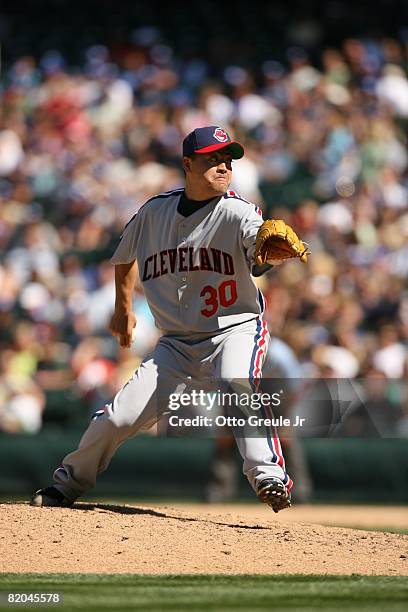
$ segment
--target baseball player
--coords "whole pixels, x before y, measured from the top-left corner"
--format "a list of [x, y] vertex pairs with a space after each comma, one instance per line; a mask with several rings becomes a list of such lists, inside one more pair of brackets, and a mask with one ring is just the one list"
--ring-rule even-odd
[[[232, 162], [244, 155], [243, 146], [230, 138], [225, 130], [214, 125], [195, 129], [183, 140], [183, 167], [185, 174], [185, 188], [171, 191], [153, 197], [142, 206], [125, 227], [119, 244], [111, 260], [115, 267], [116, 300], [110, 328], [122, 347], [130, 347], [136, 322], [132, 309], [132, 295], [138, 268], [147, 301], [162, 335], [154, 351], [145, 358], [130, 380], [120, 389], [111, 402], [94, 415], [76, 450], [67, 455], [54, 473], [54, 484], [35, 493], [30, 503], [36, 506], [68, 506], [94, 486], [98, 475], [106, 469], [119, 445], [140, 431], [151, 427], [160, 417], [169, 412], [169, 396], [184, 390], [186, 378], [218, 379], [224, 381], [247, 380], [250, 389], [256, 390], [270, 336], [262, 316], [264, 305], [262, 296], [250, 274], [259, 274], [287, 257], [307, 258], [306, 249], [293, 230], [282, 221], [262, 221], [261, 210], [229, 189], [232, 177]], [[291, 479], [287, 473], [278, 437], [266, 428], [264, 437], [235, 437], [243, 462], [243, 470], [259, 499], [269, 504], [275, 512], [290, 506]]]

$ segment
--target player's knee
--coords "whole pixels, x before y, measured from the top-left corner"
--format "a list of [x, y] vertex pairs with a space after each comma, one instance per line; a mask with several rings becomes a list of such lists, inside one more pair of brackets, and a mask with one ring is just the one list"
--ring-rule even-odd
[[108, 422], [117, 428], [127, 427], [132, 424], [132, 420], [129, 414], [122, 414], [118, 412], [112, 410], [112, 404], [103, 406], [105, 407], [101, 409], [92, 414], [91, 419], [91, 423], [100, 424]]
[[137, 419], [138, 418], [131, 414], [121, 414], [113, 413], [108, 418], [109, 422], [117, 428], [126, 428], [130, 427], [134, 425]]

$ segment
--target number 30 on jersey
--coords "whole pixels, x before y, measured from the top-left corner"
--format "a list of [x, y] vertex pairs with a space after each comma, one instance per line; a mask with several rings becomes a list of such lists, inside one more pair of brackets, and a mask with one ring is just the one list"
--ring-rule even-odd
[[237, 295], [236, 280], [226, 280], [220, 284], [217, 288], [213, 286], [209, 285], [204, 286], [199, 297], [203, 297], [206, 307], [200, 310], [202, 315], [208, 318], [214, 316], [219, 309], [220, 305], [225, 308], [234, 304], [237, 299]]

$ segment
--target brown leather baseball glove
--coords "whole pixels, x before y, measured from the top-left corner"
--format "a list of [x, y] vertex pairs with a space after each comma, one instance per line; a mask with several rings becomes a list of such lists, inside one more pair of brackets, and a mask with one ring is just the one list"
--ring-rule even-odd
[[303, 263], [307, 263], [308, 250], [307, 245], [300, 240], [292, 228], [282, 220], [265, 220], [257, 232], [254, 260], [256, 264], [262, 265], [271, 260], [278, 261], [298, 257]]

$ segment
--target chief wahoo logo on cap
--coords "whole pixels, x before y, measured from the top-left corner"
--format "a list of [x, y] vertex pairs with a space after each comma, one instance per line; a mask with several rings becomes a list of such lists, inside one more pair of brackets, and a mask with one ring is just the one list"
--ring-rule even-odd
[[228, 140], [228, 136], [225, 130], [221, 128], [217, 127], [213, 134], [214, 138], [221, 142], [225, 142]]

